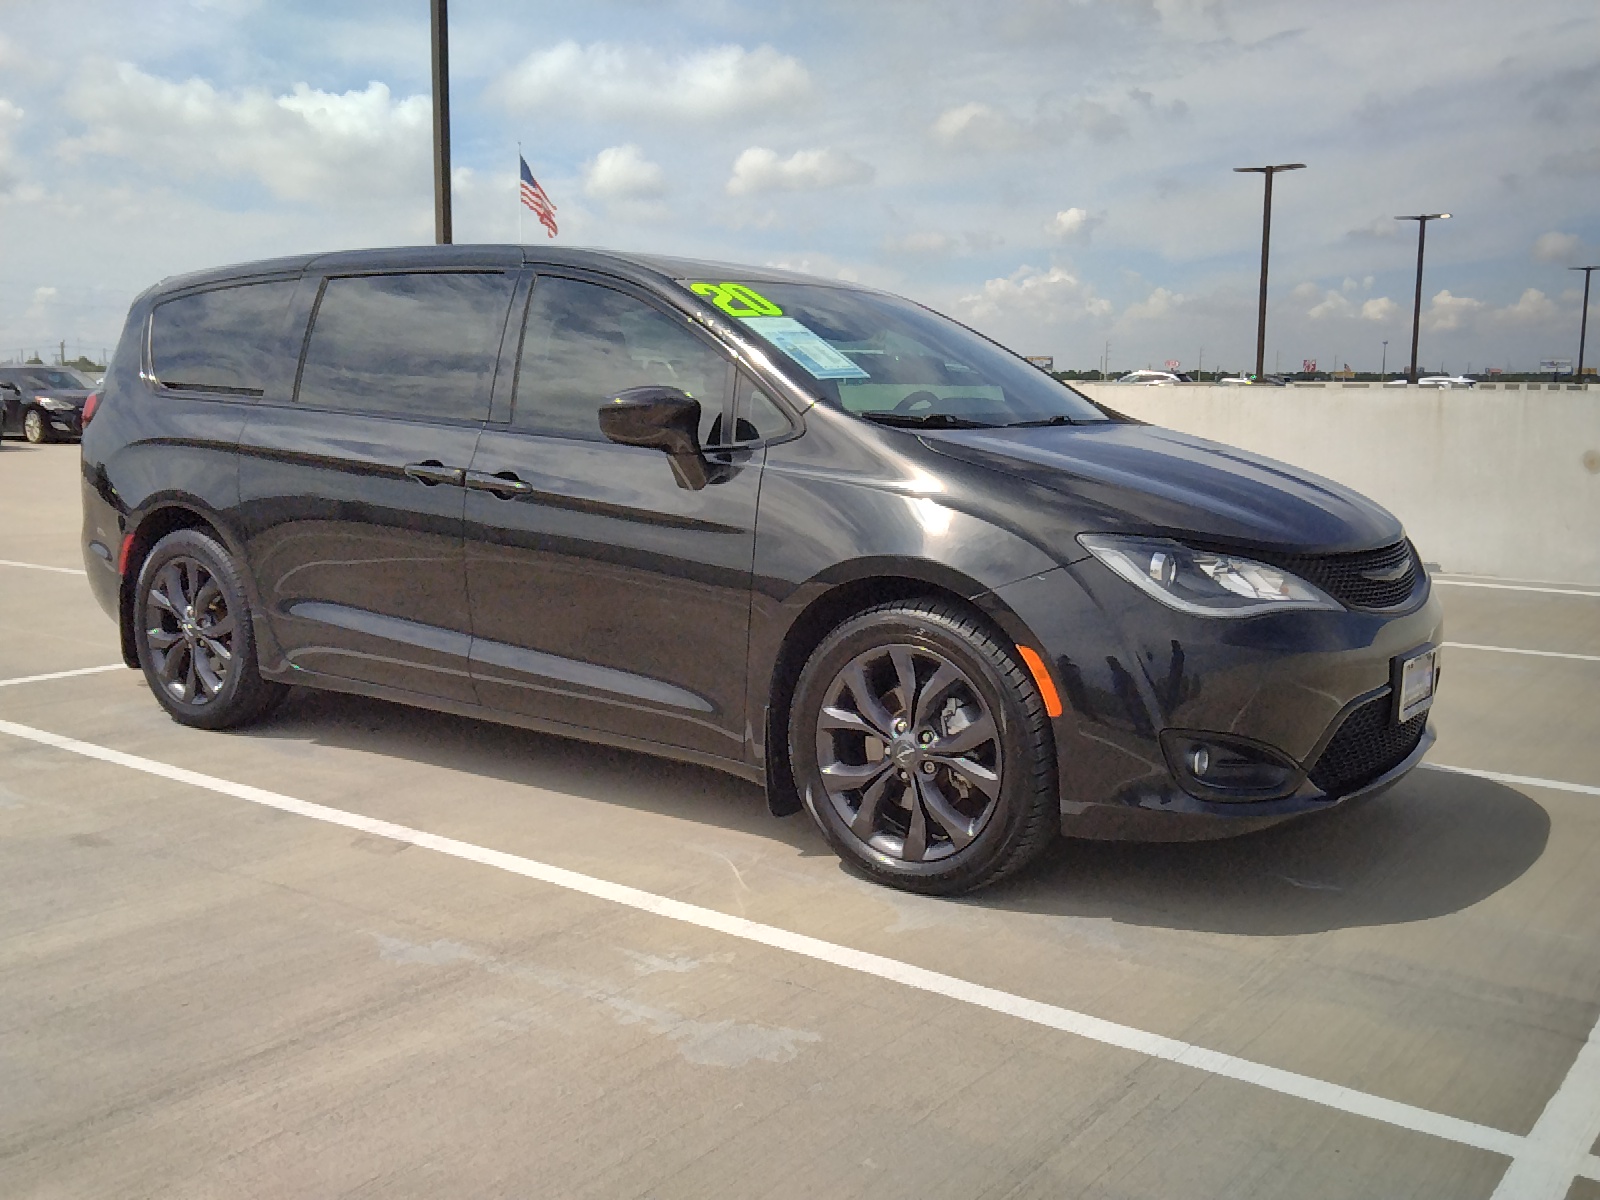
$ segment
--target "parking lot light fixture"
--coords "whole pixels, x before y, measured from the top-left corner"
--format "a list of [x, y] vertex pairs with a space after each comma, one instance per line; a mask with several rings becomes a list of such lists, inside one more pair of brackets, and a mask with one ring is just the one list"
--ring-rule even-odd
[[1600, 267], [1595, 265], [1581, 267], [1573, 267], [1568, 269], [1584, 272], [1585, 278], [1580, 323], [1580, 344], [1576, 374], [1578, 384], [1584, 383], [1586, 328], [1589, 304], [1591, 273]]
[[1268, 274], [1273, 177], [1278, 172], [1305, 168], [1305, 163], [1290, 163], [1253, 167], [1234, 168], [1235, 173], [1260, 173], [1264, 175], [1264, 199], [1263, 232], [1258, 319], [1258, 338], [1255, 375], [1258, 380], [1264, 373], [1264, 344], [1267, 306]]
[[1428, 221], [1450, 219], [1451, 213], [1434, 213], [1403, 216], [1397, 216], [1395, 220], [1412, 220], [1418, 222], [1419, 234], [1415, 291], [1413, 332], [1408, 382], [1413, 385], [1417, 384], [1418, 374], [1417, 360], [1420, 325], [1420, 314], [1426, 225]]

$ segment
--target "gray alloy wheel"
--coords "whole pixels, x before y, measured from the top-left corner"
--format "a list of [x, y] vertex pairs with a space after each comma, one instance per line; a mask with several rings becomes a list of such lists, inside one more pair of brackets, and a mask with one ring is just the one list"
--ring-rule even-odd
[[858, 655], [833, 677], [817, 723], [817, 760], [827, 797], [852, 836], [877, 852], [910, 864], [944, 859], [971, 844], [992, 817], [1002, 787], [1003, 753], [995, 720], [975, 683], [946, 657], [925, 646], [891, 642]]
[[881, 882], [911, 891], [950, 895], [986, 886], [1024, 867], [1047, 849], [1059, 832], [1060, 814], [1053, 731], [1036, 687], [1009, 639], [978, 613], [953, 600], [928, 598], [884, 603], [847, 619], [823, 639], [810, 656], [795, 685], [789, 719], [788, 758], [801, 801], [839, 856]]
[[259, 674], [249, 605], [239, 573], [227, 551], [212, 537], [200, 530], [184, 529], [168, 535], [155, 545], [141, 568], [134, 596], [134, 631], [139, 660], [151, 690], [177, 722], [217, 730], [246, 723], [264, 714], [288, 692], [285, 685], [265, 680]]
[[49, 440], [49, 431], [41, 411], [36, 408], [29, 408], [25, 414], [23, 424], [23, 432], [27, 441], [34, 444], [40, 444]]

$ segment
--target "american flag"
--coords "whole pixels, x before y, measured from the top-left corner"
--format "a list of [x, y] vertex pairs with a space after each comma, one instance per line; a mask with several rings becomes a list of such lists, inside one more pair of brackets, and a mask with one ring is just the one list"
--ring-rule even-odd
[[559, 232], [554, 216], [555, 206], [535, 179], [525, 158], [519, 155], [521, 181], [520, 190], [521, 202], [533, 212], [548, 232], [548, 236], [552, 238]]

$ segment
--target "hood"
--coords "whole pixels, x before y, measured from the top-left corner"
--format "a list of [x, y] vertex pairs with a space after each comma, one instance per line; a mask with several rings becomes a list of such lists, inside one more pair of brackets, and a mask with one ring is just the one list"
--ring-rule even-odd
[[921, 432], [922, 442], [938, 453], [1015, 476], [1082, 502], [1084, 531], [1175, 534], [1224, 546], [1251, 547], [1294, 553], [1334, 553], [1369, 549], [1399, 541], [1404, 531], [1395, 517], [1365, 497], [1330, 480], [1270, 459], [1168, 429], [1132, 423], [1111, 422], [1074, 426]]

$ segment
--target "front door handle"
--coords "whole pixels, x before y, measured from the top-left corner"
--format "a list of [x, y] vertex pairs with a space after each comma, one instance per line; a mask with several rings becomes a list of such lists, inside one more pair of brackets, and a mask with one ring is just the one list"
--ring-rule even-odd
[[533, 485], [519, 479], [511, 472], [492, 474], [470, 470], [465, 472], [464, 483], [468, 489], [490, 492], [502, 499], [510, 499], [520, 495], [531, 494], [536, 490]]
[[430, 460], [420, 463], [408, 464], [403, 469], [406, 476], [427, 486], [442, 484], [454, 486], [461, 486], [463, 482], [464, 469], [446, 467], [437, 460]]

